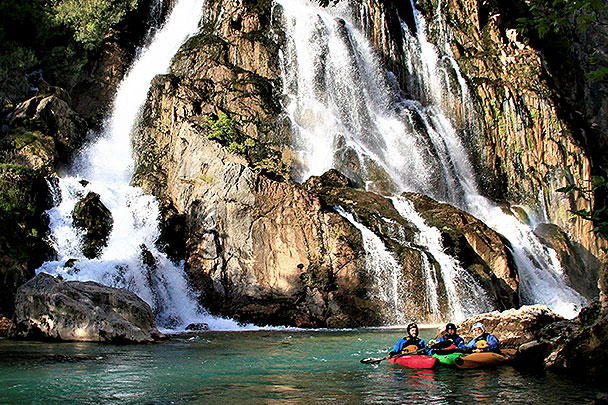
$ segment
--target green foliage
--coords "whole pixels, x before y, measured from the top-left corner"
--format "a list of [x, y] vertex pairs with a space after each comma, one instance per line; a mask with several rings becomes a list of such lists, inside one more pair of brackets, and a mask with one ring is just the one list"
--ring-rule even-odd
[[120, 1], [104, 0], [49, 0], [51, 8], [51, 12], [55, 21], [70, 27], [74, 30], [74, 36], [75, 40], [83, 44], [88, 50], [96, 47], [110, 31], [111, 28], [122, 20], [129, 11], [135, 10], [138, 4], [138, 0], [124, 0]]
[[26, 74], [38, 69], [42, 70], [46, 81], [68, 89], [74, 85], [83, 67], [87, 63], [92, 52], [97, 49], [112, 27], [124, 19], [127, 14], [137, 6], [139, 0], [2, 0], [0, 4], [0, 96], [5, 96], [14, 102], [21, 101], [30, 95], [30, 86], [26, 80]]
[[517, 19], [521, 28], [527, 31], [536, 30], [540, 38], [544, 38], [550, 33], [563, 33], [575, 29], [582, 32], [586, 30], [590, 25], [596, 23], [605, 24], [602, 15], [606, 13], [607, 6], [604, 0], [530, 0], [529, 4], [531, 16]]
[[596, 203], [591, 210], [573, 210], [572, 213], [580, 217], [593, 222], [594, 226], [593, 232], [601, 234], [605, 237], [608, 237], [608, 207], [603, 203], [598, 203], [597, 201], [601, 200], [601, 196], [605, 195], [608, 191], [608, 180], [603, 176], [593, 176], [588, 187], [583, 187], [573, 184], [564, 187], [557, 190], [558, 192], [567, 193], [573, 191], [577, 191], [585, 195], [594, 195], [596, 196]]
[[216, 118], [208, 117], [203, 127], [208, 129], [207, 137], [212, 140], [216, 140], [226, 147], [230, 152], [234, 153], [245, 154], [249, 148], [254, 146], [254, 140], [239, 133], [236, 128], [233, 120], [231, 120], [225, 113], [220, 112]]
[[217, 117], [208, 116], [202, 127], [207, 130], [207, 138], [218, 142], [227, 148], [230, 152], [240, 154], [245, 156], [255, 172], [259, 174], [263, 174], [278, 180], [289, 181], [291, 177], [290, 169], [281, 159], [278, 152], [239, 132], [235, 125], [235, 122], [227, 116], [224, 112], [220, 112]]
[[0, 227], [5, 230], [11, 230], [6, 232], [0, 232], [0, 250], [21, 261], [29, 261], [31, 254], [27, 246], [37, 243], [33, 240], [38, 238], [40, 214], [37, 210], [33, 195], [33, 184], [35, 184], [37, 175], [35, 171], [16, 165], [0, 164]]
[[[608, 3], [604, 0], [528, 0], [530, 16], [518, 19], [519, 27], [522, 31], [535, 34], [542, 40], [554, 36], [562, 37], [574, 32], [583, 32], [593, 25], [608, 26]], [[608, 67], [601, 65], [607, 63], [600, 60], [601, 52], [596, 52], [589, 60], [592, 65], [599, 65], [597, 69], [587, 74], [587, 79], [591, 81], [600, 81], [608, 78]]]

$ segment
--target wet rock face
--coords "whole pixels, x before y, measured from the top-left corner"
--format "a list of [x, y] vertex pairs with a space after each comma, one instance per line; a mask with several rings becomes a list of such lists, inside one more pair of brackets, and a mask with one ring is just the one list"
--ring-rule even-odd
[[496, 307], [500, 309], [505, 309], [519, 306], [518, 289], [519, 276], [512, 257], [510, 244], [505, 238], [471, 215], [450, 205], [437, 202], [421, 194], [405, 193], [405, 197], [412, 201], [416, 209], [429, 225], [433, 226], [441, 231], [444, 245], [448, 253], [456, 257], [463, 267], [469, 271], [495, 301]]
[[599, 275], [603, 267], [601, 262], [579, 243], [572, 242], [564, 232], [555, 225], [551, 224], [539, 224], [535, 229], [535, 234], [540, 237], [545, 244], [555, 250], [563, 267], [565, 277], [568, 285], [573, 287], [577, 291], [591, 301], [597, 298], [599, 294], [598, 281]]
[[[406, 234], [406, 244], [412, 241], [415, 230], [399, 216], [389, 199], [354, 188], [352, 182], [337, 171], [312, 179], [302, 187], [292, 183], [276, 169], [287, 161], [275, 160], [287, 156], [289, 137], [280, 126], [280, 107], [273, 88], [278, 84], [277, 44], [269, 39], [270, 3], [260, 2], [254, 7], [249, 2], [231, 1], [211, 2], [203, 32], [186, 42], [175, 57], [169, 74], [155, 77], [141, 123], [135, 135], [136, 170], [135, 181], [146, 191], [158, 196], [179, 223], [167, 224], [163, 241], [172, 252], [184, 255], [187, 271], [201, 294], [204, 306], [214, 312], [248, 322], [314, 326], [347, 326], [376, 325], [382, 323], [386, 305], [374, 293], [374, 276], [367, 267], [360, 232], [331, 208], [336, 204], [353, 209], [360, 218], [390, 246], [406, 270], [404, 277], [416, 293], [406, 297], [404, 312], [416, 319], [426, 315], [421, 251], [397, 243], [399, 228]], [[505, 308], [516, 304], [517, 281], [499, 237], [493, 239], [501, 244], [502, 254], [492, 256], [483, 250], [483, 243], [471, 238], [469, 245], [481, 278], [486, 278], [498, 307]], [[400, 221], [400, 228], [384, 221], [382, 215]], [[184, 240], [183, 249], [170, 248], [178, 240]], [[441, 310], [447, 310], [444, 291]], [[485, 273], [494, 265], [498, 273]]]
[[111, 212], [105, 206], [101, 201], [99, 195], [90, 191], [86, 196], [77, 203], [74, 208], [73, 215], [74, 224], [78, 227], [83, 228], [85, 232], [83, 239], [83, 254], [89, 259], [97, 257], [101, 252], [103, 247], [107, 246], [107, 240], [114, 224]]
[[162, 336], [155, 326], [154, 318], [150, 306], [134, 294], [126, 290], [107, 287], [95, 282], [64, 282], [45, 273], [41, 273], [19, 288], [16, 295], [14, 321], [9, 334], [10, 338], [77, 341], [94, 341], [119, 343], [138, 342], [151, 342]]

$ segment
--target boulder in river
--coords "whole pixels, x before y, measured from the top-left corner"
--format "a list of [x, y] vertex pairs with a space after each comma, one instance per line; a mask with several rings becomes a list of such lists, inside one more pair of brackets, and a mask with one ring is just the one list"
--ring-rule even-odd
[[[537, 339], [539, 332], [547, 325], [563, 320], [561, 316], [554, 313], [546, 306], [537, 304], [538, 305], [524, 306], [518, 309], [510, 309], [502, 312], [496, 311], [475, 316], [468, 318], [457, 324], [457, 329], [459, 334], [467, 342], [474, 337], [472, 331], [472, 325], [477, 322], [482, 322], [487, 333], [491, 333], [499, 339], [501, 348], [517, 348], [521, 345]], [[443, 326], [439, 334], [443, 333]]]
[[40, 273], [18, 289], [15, 301], [15, 315], [9, 337], [13, 338], [74, 341], [93, 341], [119, 343], [140, 342], [151, 342], [163, 336], [156, 327], [151, 307], [135, 294], [124, 289], [108, 287], [95, 282], [63, 281], [45, 273]]

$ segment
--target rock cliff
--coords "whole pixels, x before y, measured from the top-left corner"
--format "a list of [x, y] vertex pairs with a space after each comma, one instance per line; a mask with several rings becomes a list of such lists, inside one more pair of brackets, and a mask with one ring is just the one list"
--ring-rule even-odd
[[[397, 213], [389, 198], [354, 188], [344, 176], [336, 172], [312, 179], [302, 186], [291, 182], [289, 170], [289, 132], [283, 121], [277, 95], [279, 91], [277, 56], [281, 35], [270, 31], [273, 15], [271, 2], [231, 1], [211, 2], [201, 33], [187, 41], [175, 57], [169, 73], [154, 80], [134, 142], [136, 157], [136, 183], [160, 198], [167, 214], [165, 232], [163, 239], [169, 250], [186, 260], [186, 269], [202, 295], [203, 304], [211, 311], [248, 322], [332, 327], [382, 324], [386, 303], [374, 297], [374, 279], [365, 263], [360, 232], [332, 208], [335, 204], [349, 209], [384, 241], [401, 263], [406, 281], [414, 292], [403, 298], [403, 313], [409, 318], [427, 319], [424, 275], [420, 274], [423, 251], [409, 248], [416, 230]], [[518, 304], [517, 275], [503, 238], [469, 215], [461, 212], [458, 221], [449, 221], [451, 206], [438, 207], [422, 196], [412, 197], [422, 205], [431, 205], [446, 216], [433, 224], [450, 226], [456, 255], [488, 290], [496, 307], [507, 308]], [[447, 311], [445, 288], [440, 294], [442, 308]], [[182, 242], [184, 249], [170, 248]], [[399, 231], [406, 236], [400, 240]]]
[[[472, 110], [459, 104], [458, 98], [454, 99], [451, 119], [458, 130], [472, 135], [472, 156], [480, 173], [485, 173], [478, 178], [486, 194], [494, 198], [527, 207], [535, 219], [556, 224], [583, 256], [596, 256], [591, 261], [581, 260], [587, 278], [597, 279], [598, 270], [606, 259], [606, 242], [601, 235], [591, 232], [593, 223], [572, 214], [572, 211], [588, 209], [594, 206], [593, 196], [573, 190], [566, 194], [556, 190], [571, 184], [587, 187], [594, 174], [605, 174], [604, 157], [599, 157], [597, 151], [605, 143], [606, 135], [597, 129], [605, 125], [605, 119], [595, 113], [605, 108], [598, 95], [605, 92], [603, 82], [596, 83], [584, 78], [583, 70], [587, 72], [591, 69], [587, 59], [590, 44], [604, 41], [605, 36], [595, 31], [605, 29], [599, 27], [571, 38], [571, 47], [563, 51], [575, 58], [573, 63], [563, 63], [563, 56], [544, 54], [529, 44], [543, 45], [522, 35], [514, 22], [527, 7], [522, 3], [499, 4], [487, 1], [452, 0], [445, 2], [423, 0], [415, 3], [416, 8], [426, 21], [426, 36], [441, 53], [457, 62], [459, 72], [467, 83]], [[369, 0], [358, 5], [361, 24], [389, 67], [393, 69], [403, 89], [417, 99], [421, 99], [418, 82], [403, 71], [407, 57], [403, 52], [406, 33], [400, 29], [400, 21], [405, 22], [406, 30], [415, 35], [418, 28], [414, 9], [391, 1]], [[442, 67], [454, 87], [458, 87], [456, 70], [448, 64]], [[578, 67], [569, 70], [563, 68], [578, 63]], [[551, 44], [545, 43], [546, 52], [551, 51]]]

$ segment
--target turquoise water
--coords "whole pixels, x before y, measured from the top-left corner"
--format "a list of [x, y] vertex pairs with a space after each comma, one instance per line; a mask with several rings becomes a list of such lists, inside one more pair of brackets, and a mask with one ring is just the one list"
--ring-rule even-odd
[[[487, 403], [592, 402], [597, 392], [594, 386], [550, 374], [537, 375], [517, 370], [509, 366], [483, 370], [459, 370], [444, 368], [433, 370], [417, 370], [397, 368], [384, 361], [377, 365], [361, 364], [359, 360], [366, 357], [382, 357], [404, 332], [400, 330], [354, 330], [350, 331], [289, 331], [209, 332], [189, 337], [174, 337], [161, 343], [145, 345], [110, 345], [86, 343], [53, 343], [0, 341], [0, 403], [135, 403], [158, 404], [185, 403], [304, 403], [308, 404], [331, 403], [425, 403], [446, 404], [480, 402]], [[422, 330], [422, 336], [428, 339], [432, 331]]]

